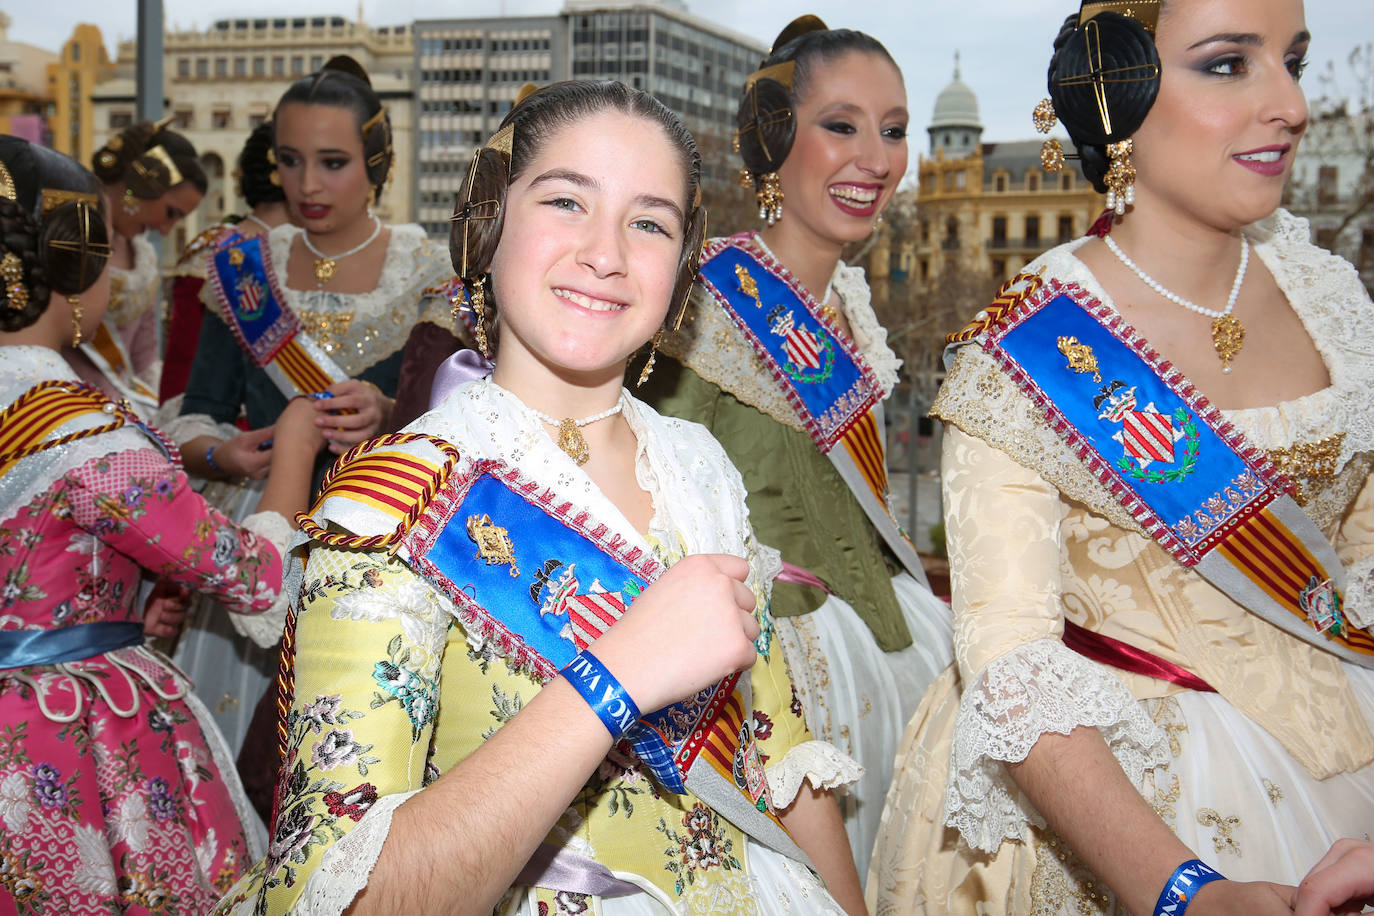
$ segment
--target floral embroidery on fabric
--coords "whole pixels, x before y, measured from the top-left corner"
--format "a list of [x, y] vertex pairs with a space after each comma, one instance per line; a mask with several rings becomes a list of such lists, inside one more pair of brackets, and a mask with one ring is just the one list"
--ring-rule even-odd
[[436, 716], [438, 687], [437, 683], [409, 667], [412, 651], [410, 647], [402, 647], [402, 636], [397, 634], [388, 645], [389, 659], [375, 663], [373, 676], [376, 683], [385, 693], [375, 693], [371, 705], [372, 710], [392, 702], [399, 702], [404, 710], [412, 725], [412, 740], [418, 740], [421, 732]]
[[681, 819], [685, 832], [680, 833], [660, 817], [657, 829], [673, 844], [663, 850], [668, 859], [663, 867], [675, 876], [675, 890], [680, 897], [686, 888], [696, 882], [699, 873], [719, 869], [726, 871], [742, 870], [742, 865], [733, 853], [733, 841], [724, 835], [717, 813], [698, 801]]

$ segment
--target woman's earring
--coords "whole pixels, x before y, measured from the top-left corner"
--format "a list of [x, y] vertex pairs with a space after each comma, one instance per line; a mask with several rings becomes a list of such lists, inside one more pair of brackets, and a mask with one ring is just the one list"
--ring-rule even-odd
[[760, 184], [756, 192], [756, 196], [759, 206], [759, 216], [766, 221], [769, 226], [773, 226], [782, 217], [782, 205], [784, 197], [779, 176], [776, 171], [771, 171], [760, 176]]
[[1130, 158], [1133, 152], [1133, 140], [1127, 139], [1107, 146], [1107, 154], [1111, 162], [1105, 181], [1108, 191], [1106, 198], [1106, 206], [1120, 216], [1124, 215], [1127, 207], [1134, 204], [1136, 172]]
[[139, 210], [139, 203], [135, 198], [131, 189], [126, 189], [121, 204], [122, 209], [127, 215], [134, 216], [138, 214]]
[[485, 291], [486, 275], [482, 275], [474, 281], [470, 295], [470, 300], [475, 322], [475, 333], [479, 350], [484, 357], [491, 359], [491, 354], [485, 324]]
[[69, 295], [67, 298], [72, 310], [72, 324], [73, 332], [71, 344], [73, 348], [80, 346], [83, 340], [83, 335], [81, 325], [83, 314], [83, 310], [81, 306], [79, 295]]
[[661, 345], [663, 331], [660, 327], [650, 342], [650, 352], [649, 357], [640, 374], [635, 387], [641, 387], [647, 382], [651, 375], [655, 365], [657, 348]]
[[[1061, 142], [1053, 137], [1044, 141], [1039, 155], [1045, 172], [1056, 173], [1064, 168], [1065, 156]], [[1048, 134], [1058, 122], [1051, 98], [1045, 98], [1038, 103], [1032, 113], [1033, 124], [1038, 132]]]

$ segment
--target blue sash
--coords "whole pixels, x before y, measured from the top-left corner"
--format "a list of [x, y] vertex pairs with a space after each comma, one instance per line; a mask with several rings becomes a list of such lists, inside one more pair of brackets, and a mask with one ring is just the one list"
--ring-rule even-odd
[[114, 650], [142, 644], [144, 639], [142, 625], [135, 622], [104, 621], [45, 630], [0, 631], [0, 669], [5, 669], [49, 665], [86, 659]]
[[797, 287], [779, 266], [747, 250], [753, 237], [745, 235], [711, 241], [699, 270], [704, 286], [717, 302], [732, 315], [772, 373], [822, 454], [829, 452], [855, 423], [868, 414], [881, 399], [881, 387], [848, 343], [823, 319], [809, 294]]
[[1049, 425], [1150, 536], [1182, 565], [1196, 570], [1233, 600], [1292, 635], [1355, 664], [1374, 669], [1374, 637], [1346, 624], [1341, 608], [1347, 575], [1331, 544], [1291, 496], [1291, 484], [1175, 369], [1167, 363], [1116, 314], [1075, 286], [1052, 281], [1017, 300], [1012, 296], [994, 318], [980, 319], [985, 333], [954, 335], [955, 347], [975, 338], [1043, 412]]
[[265, 367], [301, 328], [299, 320], [285, 303], [285, 298], [278, 286], [275, 272], [270, 268], [270, 256], [261, 236], [246, 238], [233, 231], [224, 233], [216, 242], [209, 275], [216, 295], [222, 306], [223, 316], [239, 343], [259, 367]]
[[[663, 571], [658, 561], [608, 528], [500, 462], [480, 462], [468, 476], [450, 478], [402, 540], [414, 569], [451, 598], [465, 628], [495, 642], [512, 665], [548, 680], [618, 619], [632, 601]], [[691, 699], [644, 715], [625, 737], [629, 746], [665, 790], [678, 794], [691, 791], [746, 832], [779, 851], [806, 861], [776, 817], [747, 710], [751, 709], [748, 678], [736, 673]]]

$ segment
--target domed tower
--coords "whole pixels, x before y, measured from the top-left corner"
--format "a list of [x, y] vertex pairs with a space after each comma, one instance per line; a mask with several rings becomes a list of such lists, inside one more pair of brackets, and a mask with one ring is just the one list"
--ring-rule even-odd
[[983, 127], [980, 121], [977, 98], [973, 91], [961, 78], [958, 52], [956, 52], [953, 81], [939, 94], [935, 103], [932, 120], [928, 128], [930, 139], [930, 157], [935, 158], [941, 150], [946, 159], [967, 158], [978, 150]]

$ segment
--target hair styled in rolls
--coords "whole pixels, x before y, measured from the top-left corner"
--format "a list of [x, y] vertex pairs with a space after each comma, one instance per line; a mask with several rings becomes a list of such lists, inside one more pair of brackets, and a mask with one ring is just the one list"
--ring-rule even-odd
[[898, 67], [884, 45], [868, 34], [850, 29], [828, 29], [816, 16], [805, 16], [789, 24], [778, 37], [770, 54], [759, 66], [760, 71], [789, 62], [793, 63], [791, 87], [779, 80], [766, 77], [753, 79], [743, 90], [738, 107], [736, 121], [740, 154], [746, 168], [756, 177], [779, 170], [791, 150], [796, 134], [795, 110], [799, 101], [804, 98], [817, 67], [852, 52], [876, 55]]
[[176, 181], [161, 156], [149, 154], [159, 146], [176, 168], [182, 181], [189, 182], [203, 195], [208, 189], [208, 178], [194, 147], [184, 136], [151, 121], [144, 121], [125, 128], [96, 152], [92, 161], [92, 170], [104, 185], [123, 184], [136, 198], [147, 200], [159, 198], [180, 182]]
[[[451, 225], [450, 250], [455, 270], [468, 288], [488, 271], [502, 233], [507, 187], [524, 172], [554, 134], [589, 117], [612, 110], [643, 119], [657, 125], [678, 153], [684, 176], [683, 199], [686, 215], [678, 272], [666, 323], [675, 324], [696, 275], [705, 233], [705, 210], [700, 205], [701, 159], [694, 139], [679, 117], [654, 97], [615, 81], [566, 81], [537, 90], [516, 104], [503, 120], [501, 128], [512, 127], [511, 154], [488, 146], [479, 150], [456, 196], [455, 218]], [[469, 217], [462, 219], [466, 207]]]
[[379, 200], [393, 164], [392, 128], [389, 114], [371, 85], [367, 72], [356, 60], [346, 55], [339, 55], [326, 62], [320, 71], [297, 80], [287, 90], [278, 101], [273, 119], [274, 123], [284, 106], [291, 104], [321, 105], [345, 109], [353, 113], [362, 141], [367, 178], [374, 189], [374, 201]]
[[[7, 296], [0, 299], [0, 331], [14, 332], [34, 324], [46, 310], [52, 293], [75, 295], [85, 292], [99, 279], [110, 253], [101, 186], [94, 175], [70, 157], [12, 136], [0, 135], [0, 159], [14, 184], [16, 200], [0, 196], [0, 259], [11, 253], [22, 263], [21, 283], [28, 296], [22, 308], [12, 308]], [[71, 194], [81, 195], [81, 199], [72, 199]]]
[[261, 204], [285, 201], [285, 195], [279, 183], [279, 177], [275, 183], [273, 179], [276, 169], [273, 150], [273, 125], [271, 121], [265, 121], [252, 131], [241, 150], [237, 160], [237, 174], [240, 194], [251, 209]]
[[[1098, 192], [1106, 192], [1105, 177], [1110, 167], [1106, 146], [1129, 138], [1139, 129], [1158, 95], [1161, 65], [1153, 37], [1140, 22], [1112, 11], [1102, 11], [1089, 20], [1096, 35], [1090, 42], [1087, 23], [1080, 27], [1078, 12], [1067, 17], [1056, 39], [1047, 75], [1048, 90], [1055, 114], [1079, 152], [1082, 173]], [[1082, 78], [1094, 72], [1099, 47], [1102, 71], [1117, 74], [1116, 80], [1110, 77], [1102, 83], [1110, 120], [1111, 132], [1105, 131], [1093, 82]]]

